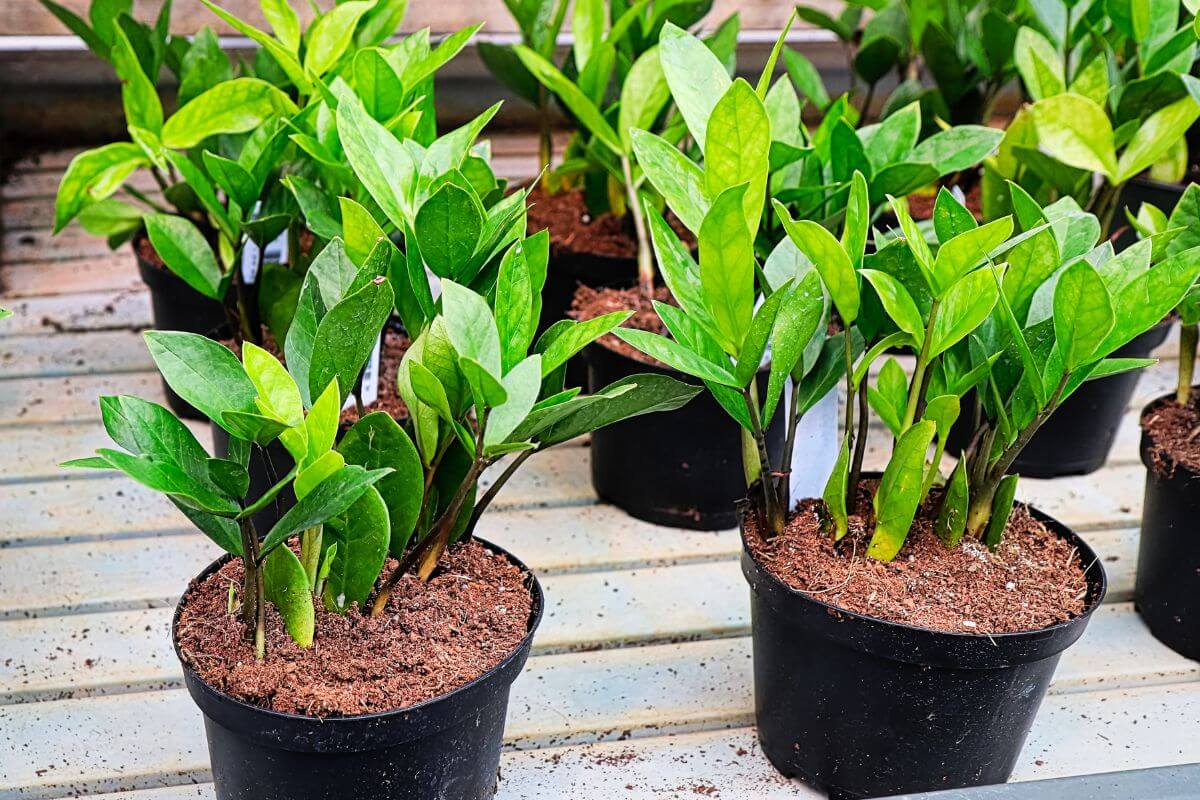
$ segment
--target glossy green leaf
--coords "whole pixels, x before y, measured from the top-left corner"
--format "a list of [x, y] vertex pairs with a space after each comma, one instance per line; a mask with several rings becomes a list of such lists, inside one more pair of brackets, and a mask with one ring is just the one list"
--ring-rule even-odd
[[987, 318], [995, 304], [999, 291], [991, 268], [983, 268], [967, 274], [951, 286], [940, 301], [937, 315], [932, 324], [929, 353], [930, 358], [937, 356], [963, 339], [978, 327]]
[[550, 61], [527, 47], [517, 45], [516, 52], [522, 63], [548, 89], [555, 94], [588, 131], [615, 154], [621, 155], [624, 151], [621, 139], [606, 120], [603, 114], [586, 94], [560, 72]]
[[676, 147], [655, 134], [642, 130], [633, 130], [632, 135], [632, 148], [639, 164], [649, 179], [650, 183], [662, 194], [668, 206], [690, 231], [697, 234], [711, 204], [704, 171]]
[[346, 465], [335, 474], [327, 478], [289, 510], [275, 523], [262, 542], [261, 550], [265, 555], [295, 534], [323, 523], [333, 517], [343, 513], [371, 487], [390, 472], [385, 469], [367, 470], [355, 465]]
[[127, 177], [147, 162], [141, 150], [137, 145], [125, 142], [118, 142], [82, 152], [72, 159], [59, 185], [55, 202], [54, 233], [58, 233], [87, 206], [111, 196], [124, 182]]
[[573, 439], [619, 421], [644, 414], [671, 411], [682, 407], [703, 389], [663, 375], [647, 374], [636, 374], [619, 380], [590, 396], [577, 398], [580, 402], [573, 411], [536, 436], [543, 448]]
[[263, 582], [265, 597], [277, 608], [291, 637], [302, 649], [312, 645], [315, 628], [315, 613], [307, 573], [295, 553], [289, 547], [279, 547], [265, 558], [262, 567]]
[[539, 338], [536, 348], [542, 356], [541, 363], [542, 377], [547, 376], [588, 345], [606, 334], [613, 332], [631, 316], [633, 312], [611, 312], [594, 318], [578, 322], [570, 320], [560, 321]]
[[1067, 165], [1113, 177], [1119, 174], [1112, 125], [1105, 111], [1090, 99], [1075, 94], [1060, 94], [1037, 102], [1030, 109], [1031, 117], [1036, 128], [1038, 145], [1041, 150]]
[[1001, 480], [994, 495], [990, 518], [984, 536], [983, 543], [993, 550], [1001, 543], [1012, 509], [1019, 477], [1019, 475], [1005, 475]]
[[497, 380], [502, 375], [500, 343], [494, 315], [484, 299], [470, 290], [451, 281], [443, 281], [443, 318], [449, 339], [460, 359], [471, 359]]
[[536, 354], [526, 357], [505, 374], [501, 380], [506, 396], [505, 402], [492, 408], [484, 432], [484, 442], [485, 448], [498, 445], [506, 441], [510, 435], [531, 411], [537, 399], [541, 387], [542, 373], [541, 356]]
[[897, 279], [887, 273], [871, 269], [864, 269], [859, 272], [873, 287], [889, 317], [899, 329], [910, 336], [915, 347], [924, 340], [925, 331], [924, 322], [920, 312], [908, 291]]
[[264, 17], [283, 46], [295, 55], [299, 49], [301, 32], [300, 21], [289, 0], [260, 0], [260, 6]]
[[1139, 174], [1163, 158], [1173, 145], [1183, 137], [1200, 115], [1200, 105], [1195, 98], [1188, 96], [1156, 111], [1143, 121], [1122, 153], [1116, 167], [1114, 182], [1121, 183]]
[[416, 215], [415, 226], [417, 240], [426, 263], [440, 278], [458, 278], [476, 248], [482, 228], [483, 219], [482, 212], [473, 196], [465, 190], [447, 182], [423, 203]]
[[1013, 221], [1011, 217], [1002, 217], [957, 235], [940, 245], [933, 266], [933, 273], [940, 292], [944, 292], [961, 277], [982, 263], [989, 253], [1008, 239], [1013, 229]]
[[835, 237], [819, 224], [809, 220], [793, 220], [785, 207], [775, 200], [775, 209], [787, 233], [797, 247], [817, 268], [831, 296], [840, 316], [847, 325], [852, 324], [858, 317], [861, 297], [856, 275], [849, 256]]
[[218, 300], [223, 300], [224, 278], [209, 243], [192, 222], [186, 218], [163, 214], [148, 214], [144, 219], [148, 236], [156, 252], [170, 270], [203, 296]]
[[1059, 278], [1054, 291], [1054, 327], [1057, 347], [1067, 370], [1073, 370], [1088, 362], [1112, 329], [1115, 321], [1113, 305], [1108, 290], [1097, 271], [1085, 261], [1078, 261], [1066, 268]]
[[682, 345], [665, 337], [644, 331], [628, 328], [618, 328], [613, 332], [616, 336], [640, 351], [682, 372], [704, 380], [731, 387], [740, 388], [737, 378], [725, 368], [714, 363], [694, 353]]
[[373, 0], [349, 0], [335, 5], [331, 10], [317, 17], [306, 33], [305, 39], [306, 47], [303, 64], [304, 69], [314, 77], [319, 78], [336, 65], [351, 44], [356, 26], [361, 17], [374, 6]]
[[737, 353], [750, 325], [755, 299], [754, 283], [755, 263], [751, 234], [746, 225], [744, 197], [746, 187], [741, 185], [724, 190], [716, 199], [701, 226], [699, 237], [700, 257], [700, 278], [703, 301], [722, 337], [721, 345], [731, 355]]
[[884, 561], [890, 561], [899, 553], [909, 532], [918, 507], [921, 502], [927, 451], [935, 433], [933, 421], [923, 420], [913, 425], [898, 438], [874, 499], [875, 527], [867, 551], [867, 556]]
[[1048, 97], [1059, 95], [1066, 91], [1065, 72], [1063, 61], [1056, 47], [1046, 37], [1029, 27], [1022, 27], [1018, 33], [1014, 48], [1014, 61], [1029, 94], [1036, 102]]
[[706, 131], [709, 118], [716, 104], [725, 94], [732, 82], [722, 63], [702, 41], [669, 21], [662, 29], [659, 46], [661, 64], [675, 102], [693, 138], [703, 150], [706, 146]]
[[288, 96], [272, 84], [257, 78], [242, 77], [218, 84], [192, 100], [170, 117], [162, 127], [162, 142], [165, 147], [184, 149], [195, 146], [211, 136], [246, 132], [254, 129], [274, 116], [292, 116], [298, 109]]
[[366, 415], [353, 425], [338, 445], [338, 450], [348, 462], [371, 470], [389, 468], [393, 471], [375, 485], [387, 508], [390, 525], [390, 552], [397, 557], [402, 555], [412, 535], [421, 511], [424, 475], [420, 457], [414, 443], [394, 419], [386, 413], [375, 412]]
[[226, 411], [253, 412], [258, 393], [242, 365], [227, 347], [206, 337], [195, 334], [171, 331], [148, 331], [143, 334], [152, 357], [169, 386], [185, 400], [218, 424]]
[[354, 390], [360, 374], [379, 338], [383, 326], [392, 312], [393, 304], [392, 289], [385, 279], [380, 277], [348, 296], [331, 308], [319, 323], [314, 340], [308, 378], [310, 395], [318, 395], [334, 377], [346, 394]]
[[834, 526], [834, 540], [838, 541], [844, 537], [848, 531], [847, 491], [850, 453], [848, 437], [843, 437], [838, 456], [823, 492], [825, 508]]
[[912, 151], [909, 157], [912, 161], [932, 163], [939, 174], [948, 174], [967, 169], [978, 164], [995, 151], [1003, 137], [1003, 131], [980, 125], [959, 125], [939, 132], [921, 141]]
[[732, 187], [746, 184], [743, 200], [747, 231], [757, 231], [765, 199], [769, 163], [768, 156], [771, 139], [771, 126], [763, 103], [746, 80], [739, 79], [734, 82], [713, 108], [707, 123], [708, 136], [704, 151], [704, 175], [707, 195], [716, 198]]
[[626, 154], [633, 152], [633, 142], [631, 137], [633, 130], [649, 130], [670, 98], [670, 90], [662, 69], [657, 47], [651, 47], [641, 54], [630, 69], [621, 87], [618, 115], [618, 134]]
[[935, 533], [948, 548], [955, 548], [960, 541], [965, 530], [968, 509], [969, 493], [967, 474], [967, 459], [960, 458], [945, 489], [934, 526]]
[[386, 128], [370, 116], [356, 98], [348, 97], [340, 102], [337, 112], [337, 126], [339, 137], [347, 158], [360, 181], [394, 226], [403, 230], [411, 212], [410, 194], [414, 189], [416, 167], [412, 156]]
[[379, 577], [388, 554], [390, 527], [387, 507], [377, 491], [370, 487], [342, 514], [325, 522], [325, 533], [337, 546], [329, 570], [323, 594], [325, 606], [336, 613], [345, 613], [352, 604], [364, 605]]

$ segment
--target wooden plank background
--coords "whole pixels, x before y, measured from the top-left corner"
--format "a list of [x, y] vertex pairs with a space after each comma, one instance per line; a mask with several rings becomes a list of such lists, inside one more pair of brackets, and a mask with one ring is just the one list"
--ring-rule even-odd
[[[161, 387], [138, 334], [149, 322], [148, 304], [127, 249], [114, 253], [77, 232], [48, 236], [50, 201], [59, 175], [74, 151], [65, 149], [22, 163], [0, 194], [0, 229], [11, 249], [0, 263], [0, 303], [16, 313], [0, 326], [0, 747], [0, 800], [84, 796], [105, 800], [178, 800], [214, 797], [199, 714], [183, 690], [168, 631], [172, 604], [188, 580], [217, 550], [161, 498], [110, 472], [66, 473], [56, 465], [105, 441], [94, 406], [99, 395], [127, 391], [161, 401]], [[638, 522], [596, 499], [589, 480], [586, 440], [534, 458], [503, 491], [480, 527], [483, 535], [517, 552], [541, 576], [548, 606], [528, 667], [513, 687], [499, 798], [542, 798], [816, 798], [816, 793], [776, 774], [758, 751], [754, 731], [747, 589], [738, 566], [739, 541], [735, 531], [685, 532]], [[1065, 653], [1013, 777], [1022, 780], [1200, 761], [1200, 666], [1173, 653], [1150, 637], [1131, 605], [1144, 470], [1137, 460], [1137, 413], [1143, 403], [1171, 388], [1178, 345], [1173, 336], [1157, 354], [1163, 361], [1144, 372], [1106, 468], [1091, 476], [1021, 481], [1020, 494], [1079, 530], [1098, 551], [1110, 578], [1110, 593], [1081, 641]], [[504, 172], [526, 177], [534, 167], [529, 137], [497, 137], [494, 142]], [[871, 427], [867, 464], [880, 468], [890, 440], [885, 431]]]

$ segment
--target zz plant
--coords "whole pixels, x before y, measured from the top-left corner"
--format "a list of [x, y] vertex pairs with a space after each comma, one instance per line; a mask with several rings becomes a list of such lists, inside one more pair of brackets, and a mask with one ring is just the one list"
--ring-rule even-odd
[[[997, 156], [988, 163], [984, 186], [985, 215], [992, 216], [1011, 211], [1005, 180], [1014, 180], [1043, 204], [1068, 195], [1100, 219], [1102, 235], [1109, 235], [1122, 186], [1146, 170], [1161, 180], [1180, 181], [1186, 169], [1188, 156], [1184, 134], [1200, 116], [1200, 84], [1189, 74], [1196, 55], [1197, 39], [1190, 19], [1180, 23], [1180, 5], [1174, 1], [1155, 7], [1154, 12], [1106, 12], [1104, 3], [1082, 9], [1054, 0], [1039, 5], [1035, 21], [1020, 29], [1015, 44], [1015, 64], [1032, 104], [1020, 111], [1010, 123]], [[1094, 184], [1092, 174], [1102, 179]]]

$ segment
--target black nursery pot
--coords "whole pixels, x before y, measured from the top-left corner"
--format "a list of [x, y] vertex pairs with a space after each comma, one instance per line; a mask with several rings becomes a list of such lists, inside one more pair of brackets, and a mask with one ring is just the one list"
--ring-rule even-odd
[[[250, 485], [247, 497], [248, 504], [256, 501], [291, 470], [295, 462], [279, 440], [275, 439], [264, 449], [252, 448], [248, 466]], [[295, 505], [296, 500], [292, 485], [290, 484], [276, 495], [276, 500], [251, 517], [259, 536], [265, 536], [282, 515]], [[215, 423], [211, 423], [214, 451], [218, 458], [227, 458], [230, 434]]]
[[[231, 335], [223, 305], [202, 295], [173, 273], [143, 259], [138, 248], [139, 237], [134, 239], [133, 248], [140, 275], [149, 290], [152, 308], [153, 326], [154, 330], [182, 331], [204, 335], [217, 340]], [[164, 382], [163, 386], [169, 407], [179, 416], [194, 419], [204, 419], [204, 415], [180, 397]]]
[[[732, 529], [737, 523], [736, 503], [746, 493], [740, 427], [707, 392], [702, 392], [678, 410], [628, 419], [591, 433], [591, 470], [593, 486], [598, 496], [638, 519], [661, 525], [698, 530]], [[699, 381], [674, 370], [638, 361], [601, 344], [593, 344], [584, 350], [589, 392], [594, 392], [615, 381], [641, 372], [665, 375], [696, 385]], [[784, 413], [776, 412], [765, 434], [772, 463], [778, 466], [784, 446]], [[766, 371], [759, 373], [759, 391], [766, 392]]]
[[[1015, 460], [1009, 471], [1026, 477], [1043, 478], [1089, 474], [1102, 467], [1107, 459], [1126, 409], [1134, 394], [1141, 370], [1132, 371], [1084, 382], [1038, 430]], [[1113, 357], [1145, 358], [1167, 338], [1171, 323], [1164, 321], [1134, 339], [1113, 353]], [[948, 436], [948, 451], [958, 454], [969, 445], [971, 432], [967, 421], [971, 415], [966, 410]]]
[[1060, 656], [1081, 634], [1107, 591], [1104, 570], [1092, 549], [1069, 528], [1034, 509], [1032, 514], [1078, 548], [1081, 562], [1087, 566], [1088, 606], [1080, 617], [1040, 630], [1014, 634], [977, 635], [942, 632], [894, 623], [842, 610], [789, 587], [760, 566], [745, 548], [741, 558], [742, 572], [750, 585], [757, 734], [766, 757], [786, 776], [799, 778], [837, 798], [862, 798], [1002, 783], [1010, 776]]
[[[506, 557], [526, 573], [534, 600], [526, 637], [504, 661], [474, 681], [436, 698], [400, 710], [360, 716], [319, 718], [280, 713], [257, 707], [223, 694], [202, 681], [180, 656], [175, 632], [182, 603], [176, 611], [172, 629], [177, 655], [182, 663], [186, 688], [203, 713], [217, 800], [442, 800], [478, 800], [491, 797], [495, 791], [510, 687], [524, 666], [545, 605], [538, 579], [517, 559], [497, 546], [481, 541], [486, 547]], [[197, 580], [201, 580], [224, 564], [228, 557], [211, 565]]]
[[[1169, 464], [1163, 468], [1155, 466], [1153, 459], [1155, 445], [1143, 429], [1140, 451], [1147, 470], [1135, 589], [1136, 608], [1154, 637], [1187, 658], [1200, 659], [1200, 538], [1196, 534], [1196, 522], [1200, 517], [1200, 474], [1181, 464]], [[1166, 402], [1173, 402], [1173, 395], [1168, 395], [1149, 404], [1143, 411], [1143, 417], [1154, 408]]]
[[[586, 253], [576, 253], [556, 255], [552, 253], [549, 259], [546, 279], [542, 295], [542, 306], [537, 331], [539, 336], [556, 322], [568, 317], [577, 290], [581, 284], [596, 289], [609, 288], [627, 288], [637, 284], [638, 276], [636, 259], [622, 258]], [[587, 371], [583, 359], [577, 356], [567, 363], [566, 387], [585, 386]]]

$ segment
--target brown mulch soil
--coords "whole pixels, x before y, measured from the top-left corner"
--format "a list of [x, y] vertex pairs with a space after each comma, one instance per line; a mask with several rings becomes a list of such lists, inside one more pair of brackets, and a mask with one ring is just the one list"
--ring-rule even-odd
[[229, 585], [241, 586], [242, 560], [233, 559], [202, 582], [192, 585], [184, 599], [177, 630], [179, 648], [185, 660], [207, 684], [242, 701], [281, 712], [322, 717], [376, 713], [403, 708], [447, 693], [478, 678], [508, 657], [526, 636], [533, 602], [525, 574], [507, 559], [472, 541], [452, 547], [429, 584], [408, 575], [397, 585], [381, 617], [363, 616], [355, 606], [343, 617], [317, 606], [315, 644], [301, 649], [290, 638], [276, 609], [268, 603], [265, 659], [256, 660], [252, 644], [246, 643], [240, 615], [227, 612]]
[[[622, 326], [664, 335], [667, 331], [649, 299], [637, 287], [626, 289], [604, 288], [598, 290], [581, 284], [577, 290], [569, 313], [574, 318], [581, 321], [592, 319], [611, 312], [632, 310], [634, 314]], [[644, 354], [611, 333], [599, 339], [598, 343], [614, 351], [645, 364], [661, 366], [660, 362]], [[667, 287], [660, 286], [655, 289], [655, 300], [676, 305]]]
[[140, 233], [133, 238], [133, 243], [137, 256], [147, 263], [160, 269], [166, 269], [165, 263], [162, 260], [148, 238], [144, 233]]
[[1154, 469], [1159, 475], [1170, 475], [1178, 465], [1194, 472], [1200, 471], [1200, 387], [1193, 387], [1189, 404], [1182, 406], [1176, 403], [1173, 396], [1146, 409], [1141, 419], [1141, 423], [1151, 442], [1150, 458]]
[[783, 535], [764, 541], [753, 517], [748, 515], [745, 542], [756, 560], [771, 573], [791, 587], [837, 608], [915, 627], [958, 633], [988, 634], [1034, 631], [1071, 619], [1086, 610], [1087, 580], [1077, 550], [1031, 516], [1026, 505], [1014, 507], [1002, 542], [993, 553], [975, 539], [964, 538], [959, 547], [948, 549], [932, 532], [941, 493], [935, 491], [923, 505], [900, 553], [890, 562], [877, 561], [865, 555], [873, 522], [871, 500], [878, 481], [861, 482], [855, 514], [850, 517], [850, 532], [836, 545], [822, 524], [823, 502], [813, 499], [802, 501], [790, 518]]
[[[587, 206], [583, 191], [578, 189], [549, 194], [540, 185], [533, 188], [528, 197], [527, 216], [527, 231], [531, 234], [544, 229], [549, 229], [551, 256], [555, 258], [580, 254], [586, 254], [631, 260], [637, 258], [637, 242], [631, 218], [606, 212], [593, 217]], [[694, 235], [669, 211], [665, 218], [684, 243], [690, 247], [695, 247]]]

